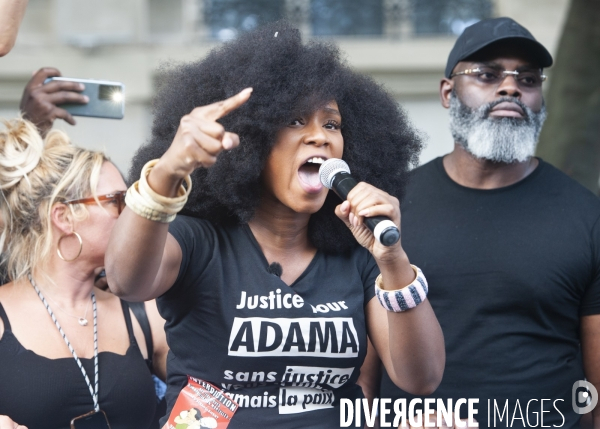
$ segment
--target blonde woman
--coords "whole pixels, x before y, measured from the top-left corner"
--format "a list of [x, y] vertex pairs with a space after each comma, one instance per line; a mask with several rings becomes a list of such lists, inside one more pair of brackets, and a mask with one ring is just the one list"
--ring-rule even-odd
[[0, 288], [0, 429], [29, 428], [68, 428], [73, 420], [81, 425], [83, 415], [113, 429], [150, 427], [156, 407], [154, 385], [145, 362], [146, 346], [139, 324], [131, 316], [127, 305], [110, 293], [94, 288], [94, 270], [103, 264], [109, 235], [124, 205], [125, 184], [117, 168], [101, 153], [72, 146], [64, 133], [52, 130], [43, 141], [33, 124], [21, 119], [9, 121], [0, 133], [0, 208], [1, 222], [0, 249], [3, 264], [11, 281]]

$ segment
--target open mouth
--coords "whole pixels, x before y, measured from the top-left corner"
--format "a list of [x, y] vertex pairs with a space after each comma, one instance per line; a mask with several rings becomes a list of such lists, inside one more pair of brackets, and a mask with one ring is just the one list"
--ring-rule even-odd
[[299, 168], [298, 173], [299, 180], [302, 187], [307, 193], [319, 193], [323, 187], [320, 180], [319, 173], [319, 169], [321, 165], [326, 159], [322, 157], [311, 157]]

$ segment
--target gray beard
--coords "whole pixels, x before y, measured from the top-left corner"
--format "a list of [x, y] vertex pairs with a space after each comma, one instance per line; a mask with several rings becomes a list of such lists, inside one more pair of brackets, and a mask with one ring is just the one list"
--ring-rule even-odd
[[[534, 155], [539, 135], [546, 117], [545, 103], [539, 112], [535, 113], [530, 108], [514, 97], [504, 97], [475, 109], [469, 107], [462, 103], [453, 90], [450, 100], [450, 130], [455, 141], [476, 158], [502, 163], [524, 162]], [[518, 104], [525, 113], [524, 118], [517, 118], [509, 117], [499, 118], [489, 117], [490, 110], [501, 102], [512, 102]]]

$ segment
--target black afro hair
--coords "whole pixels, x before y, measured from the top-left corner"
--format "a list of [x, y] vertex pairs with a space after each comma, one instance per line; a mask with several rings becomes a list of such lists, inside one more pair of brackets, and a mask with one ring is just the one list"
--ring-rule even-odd
[[[341, 58], [338, 48], [330, 43], [312, 41], [303, 45], [299, 31], [283, 20], [263, 26], [213, 50], [203, 60], [181, 65], [163, 66], [158, 79], [159, 87], [154, 102], [154, 120], [150, 142], [140, 148], [134, 157], [129, 174], [130, 181], [137, 180], [144, 164], [152, 159], [161, 157], [171, 144], [182, 117], [197, 107], [216, 102], [234, 95], [246, 87], [253, 87], [252, 97], [241, 107], [220, 120], [226, 130], [237, 133], [240, 137], [240, 146], [230, 151], [222, 152], [213, 166], [207, 169], [197, 169], [192, 175], [194, 188], [182, 213], [208, 220], [215, 224], [246, 223], [252, 218], [259, 203], [261, 192], [261, 173], [278, 131], [301, 113], [311, 112], [332, 100], [336, 101], [343, 119], [344, 159], [349, 165], [355, 178], [369, 183], [399, 198], [403, 195], [409, 169], [417, 164], [422, 141], [395, 100], [373, 80], [350, 69]], [[323, 252], [345, 252], [357, 245], [350, 232], [333, 212], [340, 199], [330, 191], [323, 208], [311, 216], [308, 232], [311, 242]]]

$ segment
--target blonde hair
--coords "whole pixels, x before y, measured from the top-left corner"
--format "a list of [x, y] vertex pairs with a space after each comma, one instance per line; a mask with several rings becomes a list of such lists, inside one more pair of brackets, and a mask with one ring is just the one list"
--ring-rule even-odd
[[[10, 280], [16, 281], [35, 268], [43, 265], [52, 249], [51, 208], [57, 202], [86, 197], [91, 194], [96, 198], [96, 189], [102, 164], [108, 158], [101, 152], [92, 151], [73, 146], [65, 133], [57, 130], [52, 131], [43, 140], [33, 123], [20, 118], [3, 122], [6, 128], [0, 131], [0, 237], [0, 263], [6, 270]], [[84, 219], [88, 214], [83, 205], [68, 205], [75, 219]]]

